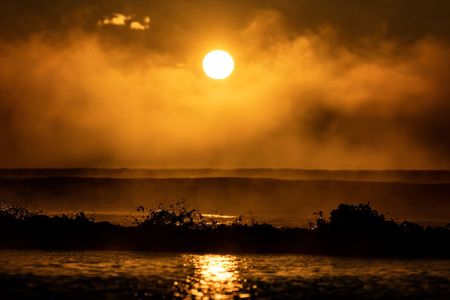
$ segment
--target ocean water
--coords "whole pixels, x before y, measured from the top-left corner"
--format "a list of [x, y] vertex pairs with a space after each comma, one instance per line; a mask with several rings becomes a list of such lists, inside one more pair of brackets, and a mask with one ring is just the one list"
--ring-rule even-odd
[[33, 298], [58, 299], [140, 299], [163, 298], [224, 299], [248, 298], [305, 299], [450, 299], [450, 260], [414, 260], [343, 258], [302, 255], [241, 255], [162, 253], [98, 251], [45, 251], [0, 250], [0, 299]]
[[202, 213], [235, 216], [252, 216], [259, 222], [266, 222], [278, 226], [307, 226], [308, 221], [316, 219], [312, 213], [321, 210], [327, 217], [330, 211], [342, 203], [358, 204], [370, 202], [372, 207], [383, 213], [390, 219], [418, 222], [424, 225], [446, 225], [450, 219], [450, 182], [417, 182], [322, 180], [293, 180], [258, 178], [130, 178], [58, 177], [0, 178], [0, 199], [23, 206], [42, 211], [48, 214], [70, 213], [76, 211], [94, 212], [98, 220], [105, 220], [130, 226], [132, 219], [128, 217], [134, 214], [138, 205], [156, 209], [160, 203], [167, 205], [183, 200], [189, 208], [198, 208]]

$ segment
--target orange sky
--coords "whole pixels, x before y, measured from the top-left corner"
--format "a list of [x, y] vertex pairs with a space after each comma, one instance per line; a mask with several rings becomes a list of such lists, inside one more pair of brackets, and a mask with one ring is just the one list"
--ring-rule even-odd
[[[450, 21], [445, 13], [450, 7], [449, 1], [377, 1], [376, 5], [354, 0], [338, 6], [334, 1], [297, 1], [291, 0], [233, 1], [49, 1], [48, 5], [38, 1], [2, 1], [0, 7], [0, 167], [226, 167], [267, 167], [355, 169], [381, 168], [450, 168], [450, 43]], [[232, 76], [224, 81], [214, 81], [206, 77], [201, 70], [202, 57], [213, 48], [223, 48], [234, 56], [236, 68]]]

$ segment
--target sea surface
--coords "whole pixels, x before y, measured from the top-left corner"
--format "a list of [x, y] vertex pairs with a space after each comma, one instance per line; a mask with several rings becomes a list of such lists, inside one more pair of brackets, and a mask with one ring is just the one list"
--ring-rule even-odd
[[0, 200], [31, 208], [51, 215], [81, 211], [95, 215], [98, 221], [104, 220], [125, 225], [132, 225], [137, 207], [142, 205], [148, 208], [156, 208], [161, 204], [168, 205], [182, 201], [190, 208], [198, 208], [203, 214], [252, 217], [259, 223], [265, 222], [278, 226], [307, 227], [308, 222], [315, 219], [314, 212], [323, 211], [326, 216], [341, 203], [359, 204], [369, 202], [373, 208], [386, 215], [387, 218], [399, 221], [407, 220], [425, 225], [444, 225], [450, 222], [450, 171], [338, 171], [282, 169], [233, 169], [229, 170], [213, 169], [160, 170], [156, 169], [0, 169]]
[[315, 299], [450, 299], [450, 260], [415, 260], [340, 258], [321, 256], [295, 255], [241, 255], [162, 253], [97, 251], [44, 251], [0, 250], [0, 299], [28, 298], [59, 299], [135, 299], [168, 298], [227, 299], [236, 298]]

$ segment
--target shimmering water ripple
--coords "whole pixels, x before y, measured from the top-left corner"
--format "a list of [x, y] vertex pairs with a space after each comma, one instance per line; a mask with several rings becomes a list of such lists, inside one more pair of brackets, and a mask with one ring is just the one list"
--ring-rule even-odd
[[237, 255], [159, 254], [140, 252], [118, 252], [100, 251], [90, 252], [11, 251], [0, 251], [0, 298], [33, 297], [83, 299], [143, 299], [155, 297], [162, 298], [251, 298], [255, 297], [284, 299], [289, 298], [303, 299], [318, 298], [376, 298], [450, 299], [450, 261], [442, 260], [411, 260], [336, 258], [317, 256], [295, 255]]

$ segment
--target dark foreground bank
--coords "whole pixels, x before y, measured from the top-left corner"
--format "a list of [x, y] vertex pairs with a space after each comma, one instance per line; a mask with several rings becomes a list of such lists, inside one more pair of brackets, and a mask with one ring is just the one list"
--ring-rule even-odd
[[399, 223], [389, 220], [366, 204], [354, 205], [341, 204], [337, 209], [333, 210], [326, 221], [321, 212], [316, 213], [316, 220], [310, 224], [310, 228], [277, 228], [269, 224], [259, 224], [254, 221], [244, 223], [240, 217], [230, 224], [221, 224], [215, 220], [206, 218], [197, 210], [190, 210], [178, 205], [165, 208], [146, 210], [142, 207], [137, 210], [142, 214], [135, 219], [136, 226], [127, 227], [104, 222], [98, 222], [81, 212], [70, 216], [65, 215], [52, 217], [4, 202], [0, 211], [0, 248], [32, 249], [123, 250], [169, 251], [178, 252], [275, 253], [301, 253], [349, 256], [380, 256], [450, 258], [450, 226], [438, 227], [423, 227], [417, 224], [408, 222]]

